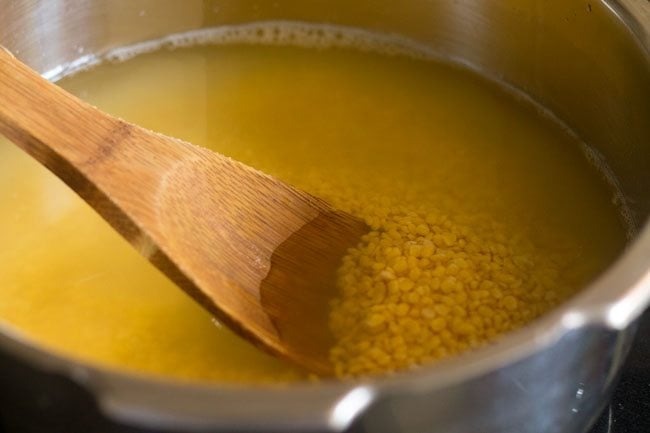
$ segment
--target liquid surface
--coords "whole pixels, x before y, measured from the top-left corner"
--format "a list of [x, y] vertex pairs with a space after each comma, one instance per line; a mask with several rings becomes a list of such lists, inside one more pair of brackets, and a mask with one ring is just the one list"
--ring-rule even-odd
[[[143, 126], [217, 150], [322, 197], [339, 207], [369, 219], [378, 229], [398, 206], [405, 215], [437, 215], [452, 221], [432, 220], [434, 227], [468, 226], [490, 236], [476, 238], [482, 246], [496, 236], [516, 255], [534, 256], [541, 261], [530, 269], [552, 269], [552, 280], [544, 284], [545, 309], [568, 297], [599, 273], [624, 248], [625, 232], [602, 176], [588, 163], [577, 140], [527, 102], [522, 101], [471, 72], [432, 61], [377, 53], [368, 48], [310, 48], [303, 38], [299, 47], [240, 43], [157, 51], [117, 64], [106, 64], [61, 81], [65, 88], [110, 113]], [[305, 378], [305, 374], [258, 351], [221, 326], [142, 258], [57, 178], [8, 142], [0, 142], [0, 202], [0, 320], [50, 348], [86, 360], [128, 370], [189, 380], [251, 382], [288, 381]], [[375, 370], [347, 365], [341, 375]], [[515, 304], [513, 311], [526, 311], [526, 305]], [[530, 318], [545, 312], [541, 306]], [[510, 300], [500, 305], [509, 311]]]

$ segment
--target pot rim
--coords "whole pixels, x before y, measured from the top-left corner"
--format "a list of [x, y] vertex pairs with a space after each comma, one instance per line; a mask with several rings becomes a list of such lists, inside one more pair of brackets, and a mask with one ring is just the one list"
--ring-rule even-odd
[[[0, 321], [0, 348], [47, 371], [64, 375], [93, 391], [98, 402], [105, 412], [117, 419], [168, 428], [176, 426], [207, 427], [216, 423], [237, 426], [247, 425], [236, 410], [227, 413], [209, 410], [209, 405], [222, 404], [227, 400], [244, 401], [251, 403], [241, 413], [271, 403], [271, 407], [249, 422], [252, 427], [262, 426], [271, 421], [280, 428], [284, 422], [294, 428], [302, 421], [306, 427], [326, 426], [332, 429], [344, 429], [372, 403], [383, 396], [395, 393], [411, 394], [442, 389], [472, 378], [476, 378], [522, 360], [552, 345], [572, 330], [587, 327], [615, 330], [625, 329], [639, 317], [650, 302], [650, 217], [630, 245], [604, 272], [572, 298], [526, 326], [507, 334], [493, 344], [429, 366], [385, 376], [370, 377], [352, 381], [324, 380], [318, 383], [299, 382], [294, 384], [246, 385], [239, 384], [187, 382], [119, 369], [73, 358], [34, 341], [8, 324]], [[601, 0], [629, 30], [643, 52], [650, 69], [650, 3], [643, 0]], [[306, 401], [314, 407], [298, 416], [290, 419], [272, 411], [301, 401]], [[203, 406], [195, 405], [203, 399]]]

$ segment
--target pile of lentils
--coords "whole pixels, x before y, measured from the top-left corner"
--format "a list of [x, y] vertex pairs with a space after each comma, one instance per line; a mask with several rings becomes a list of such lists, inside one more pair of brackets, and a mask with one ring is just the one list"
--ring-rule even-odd
[[544, 313], [568, 296], [568, 291], [561, 290], [560, 271], [558, 262], [536, 250], [526, 239], [513, 236], [503, 225], [478, 214], [453, 218], [435, 211], [432, 206], [404, 206], [393, 202], [386, 196], [344, 194], [321, 189], [320, 194], [332, 200], [344, 196], [349, 197], [340, 207], [363, 217], [372, 228], [357, 247], [349, 250], [338, 272], [339, 295], [331, 304], [329, 324], [337, 342], [329, 354], [337, 376], [343, 378], [391, 372], [416, 367], [482, 346], [504, 333], [522, 326]]

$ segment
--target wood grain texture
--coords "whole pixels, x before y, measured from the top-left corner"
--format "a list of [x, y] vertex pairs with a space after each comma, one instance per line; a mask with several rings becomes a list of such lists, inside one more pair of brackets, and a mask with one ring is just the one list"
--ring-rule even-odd
[[146, 257], [183, 289], [226, 324], [258, 345], [320, 374], [330, 374], [332, 370], [326, 356], [330, 338], [326, 325], [327, 301], [333, 294], [334, 274], [346, 249], [357, 244], [368, 228], [360, 220], [331, 208], [327, 203], [227, 157], [176, 139], [164, 136], [109, 116], [43, 79], [4, 50], [0, 48], [0, 132], [6, 136], [61, 178]]

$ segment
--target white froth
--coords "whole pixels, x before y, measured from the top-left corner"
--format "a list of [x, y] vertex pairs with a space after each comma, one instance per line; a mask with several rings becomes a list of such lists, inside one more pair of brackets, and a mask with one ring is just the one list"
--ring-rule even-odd
[[597, 150], [580, 141], [582, 151], [588, 161], [600, 174], [609, 187], [612, 192], [612, 202], [616, 207], [623, 222], [626, 229], [626, 233], [628, 240], [632, 240], [637, 232], [638, 223], [622, 191], [619, 180], [614, 174], [607, 163], [605, 157]]
[[233, 26], [222, 26], [192, 31], [186, 33], [170, 35], [160, 39], [110, 51], [103, 58], [109, 61], [122, 62], [135, 56], [163, 48], [173, 49], [201, 45], [228, 45], [237, 44], [260, 45], [295, 46], [309, 48], [352, 48], [357, 50], [375, 52], [388, 55], [402, 55], [418, 58], [430, 58], [435, 56], [433, 51], [402, 36], [373, 33], [361, 29], [321, 24], [308, 24], [286, 21], [274, 21], [253, 23]]

